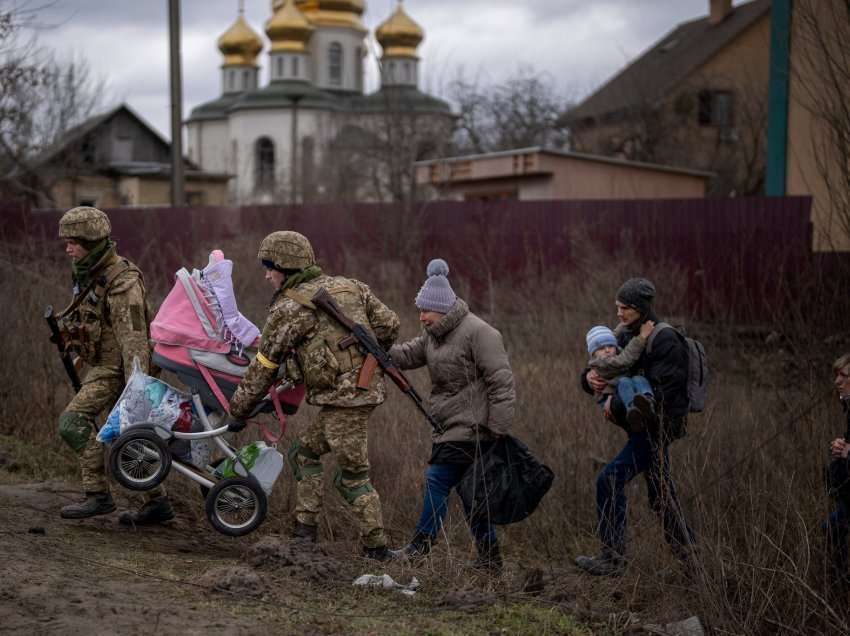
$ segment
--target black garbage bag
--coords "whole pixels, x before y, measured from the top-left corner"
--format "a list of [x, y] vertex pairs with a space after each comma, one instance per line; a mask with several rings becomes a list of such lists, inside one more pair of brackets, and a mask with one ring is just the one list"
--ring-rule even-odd
[[489, 450], [478, 457], [465, 474], [457, 488], [459, 493], [473, 520], [484, 519], [494, 524], [505, 525], [523, 520], [533, 512], [549, 489], [554, 479], [554, 474], [550, 468], [540, 462], [522, 442], [512, 436], [503, 436], [493, 443]]

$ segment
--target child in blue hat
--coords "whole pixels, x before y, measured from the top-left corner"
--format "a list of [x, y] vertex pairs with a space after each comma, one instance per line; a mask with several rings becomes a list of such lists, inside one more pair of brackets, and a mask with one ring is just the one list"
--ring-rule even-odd
[[639, 334], [630, 340], [622, 352], [618, 345], [615, 333], [608, 326], [600, 325], [592, 327], [586, 335], [587, 348], [590, 358], [588, 367], [596, 370], [608, 383], [605, 389], [595, 394], [595, 398], [607, 416], [624, 429], [630, 432], [639, 432], [646, 429], [655, 418], [655, 401], [652, 389], [647, 379], [641, 375], [629, 376], [628, 372], [635, 364], [643, 352], [648, 338], [654, 326], [654, 322], [646, 321], [641, 326]]

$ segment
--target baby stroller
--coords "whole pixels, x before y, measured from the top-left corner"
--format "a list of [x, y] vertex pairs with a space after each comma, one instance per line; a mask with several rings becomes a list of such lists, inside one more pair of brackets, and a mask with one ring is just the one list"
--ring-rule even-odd
[[[295, 414], [304, 396], [304, 388], [279, 379], [247, 419], [263, 413], [275, 413], [280, 427], [276, 435], [259, 422], [263, 440], [238, 451], [223, 439], [228, 426], [216, 426], [228, 409], [229, 400], [256, 352], [249, 347], [259, 339], [259, 330], [237, 311], [231, 280], [232, 264], [217, 249], [211, 255], [207, 269], [190, 273], [184, 268], [177, 272], [174, 286], [151, 324], [151, 336], [155, 344], [152, 363], [173, 373], [191, 390], [191, 396], [182, 394], [158, 380], [144, 376], [149, 382], [163, 384], [172, 395], [183, 395], [182, 416], [167, 427], [149, 418], [129, 425], [112, 444], [109, 461], [112, 474], [122, 486], [137, 492], [152, 489], [164, 480], [172, 468], [199, 484], [204, 495], [206, 515], [215, 529], [229, 536], [240, 536], [252, 532], [264, 521], [267, 511], [267, 497], [283, 465], [283, 457], [274, 447], [285, 431], [286, 415]], [[214, 464], [209, 463], [211, 441], [225, 457]]]

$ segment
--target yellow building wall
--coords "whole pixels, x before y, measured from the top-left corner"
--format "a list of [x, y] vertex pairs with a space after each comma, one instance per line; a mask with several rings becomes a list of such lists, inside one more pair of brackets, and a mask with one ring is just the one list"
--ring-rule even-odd
[[705, 196], [706, 177], [661, 169], [545, 153], [531, 152], [523, 154], [504, 154], [418, 166], [417, 174], [418, 184], [430, 184], [438, 189], [440, 198], [457, 200], [474, 198], [531, 200], [556, 199], [700, 198]]
[[[786, 168], [786, 194], [791, 195], [812, 195], [813, 250], [817, 252], [850, 251], [850, 194], [847, 183], [850, 176], [850, 166], [842, 167], [835, 155], [835, 148], [826, 137], [827, 130], [820, 119], [824, 112], [822, 98], [829, 99], [838, 93], [828, 80], [824, 80], [824, 66], [813, 70], [811, 66], [822, 46], [850, 46], [850, 24], [841, 25], [832, 18], [846, 9], [842, 8], [843, 0], [802, 0], [795, 3], [792, 15], [791, 57]], [[810, 17], [815, 17], [822, 35], [815, 41], [805, 22]], [[843, 95], [850, 96], [850, 88], [844, 87]], [[840, 55], [838, 50], [833, 49], [831, 54]]]
[[631, 166], [569, 158], [545, 157], [544, 166], [548, 161], [553, 169], [552, 198], [561, 199], [701, 198], [705, 196], [706, 178], [698, 176]]
[[116, 184], [112, 178], [97, 176], [82, 176], [72, 179], [60, 179], [51, 190], [51, 195], [56, 207], [60, 209], [66, 209], [77, 206], [84, 201], [93, 202], [96, 206], [105, 208], [121, 206], [120, 195], [116, 189]]
[[[84, 201], [89, 201], [101, 208], [109, 208], [125, 206], [169, 206], [171, 201], [171, 189], [169, 180], [161, 178], [129, 177], [84, 176], [73, 179], [62, 179], [52, 188], [51, 192], [56, 208], [65, 209], [77, 206]], [[214, 206], [227, 205], [229, 196], [226, 181], [220, 181], [191, 179], [186, 181], [184, 188], [190, 205], [207, 205]]]

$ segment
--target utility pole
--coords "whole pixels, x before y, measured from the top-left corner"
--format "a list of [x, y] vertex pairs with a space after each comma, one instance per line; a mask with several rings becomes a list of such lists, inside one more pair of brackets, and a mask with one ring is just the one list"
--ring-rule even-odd
[[182, 141], [182, 82], [180, 44], [180, 0], [168, 0], [169, 10], [170, 64], [171, 114], [171, 203], [172, 207], [185, 205]]

